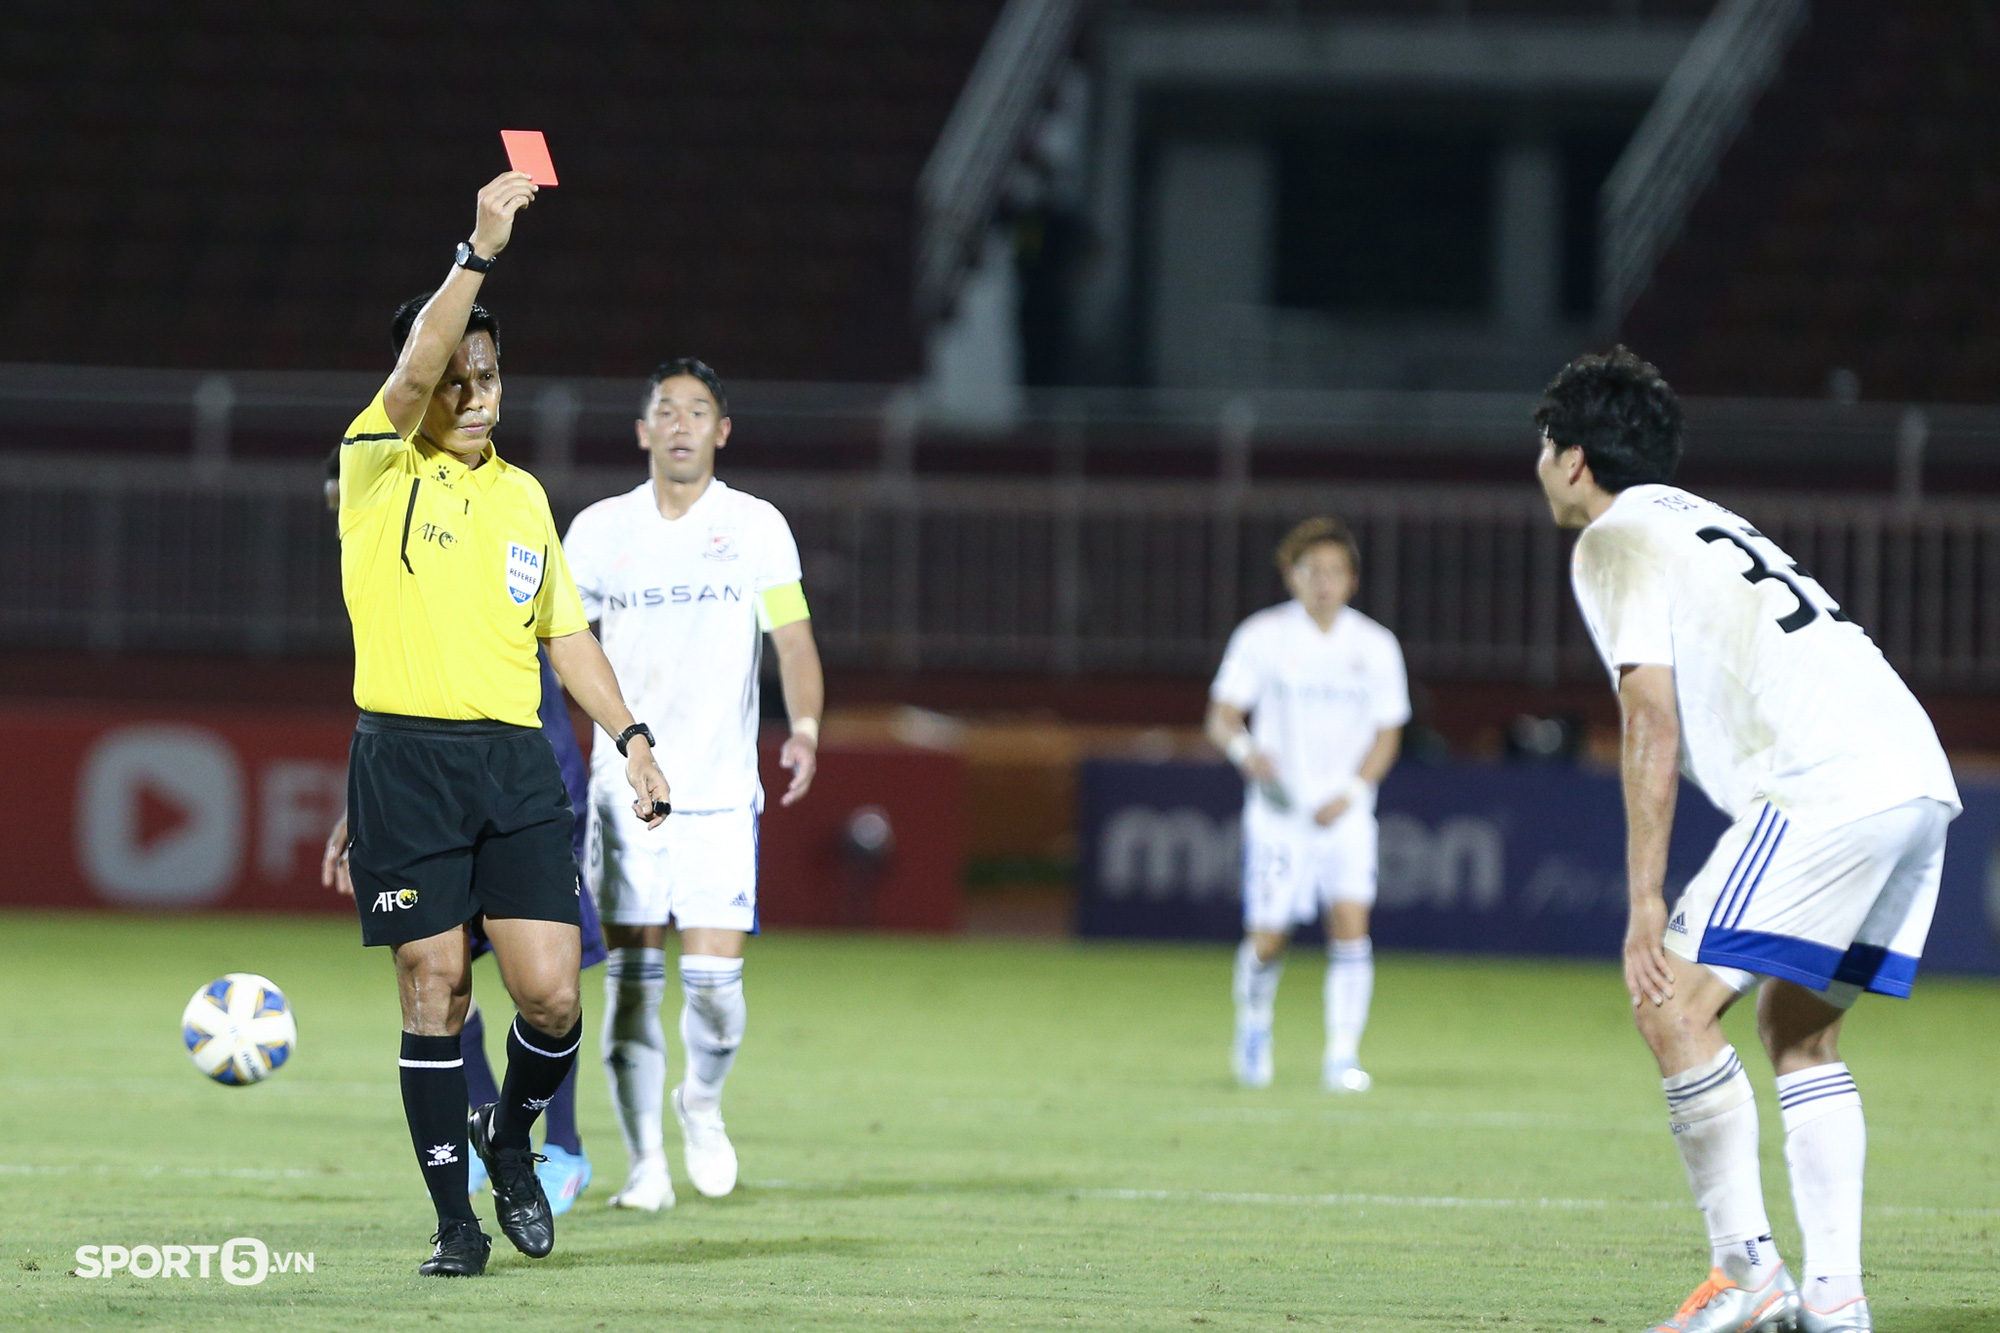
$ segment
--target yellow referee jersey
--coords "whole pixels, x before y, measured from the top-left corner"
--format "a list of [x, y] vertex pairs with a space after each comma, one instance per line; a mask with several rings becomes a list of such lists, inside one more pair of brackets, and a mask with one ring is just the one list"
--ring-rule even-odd
[[354, 699], [366, 711], [449, 719], [486, 719], [537, 727], [541, 688], [536, 642], [585, 630], [587, 625], [544, 492], [532, 475], [499, 459], [490, 442], [478, 469], [416, 437], [400, 438], [378, 395], [349, 428], [342, 444], [340, 530], [344, 597], [353, 627], [356, 664]]

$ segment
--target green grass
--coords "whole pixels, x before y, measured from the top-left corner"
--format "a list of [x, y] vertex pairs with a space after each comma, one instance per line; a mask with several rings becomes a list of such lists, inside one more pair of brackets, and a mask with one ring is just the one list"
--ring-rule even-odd
[[[486, 1278], [452, 1283], [416, 1279], [430, 1215], [402, 1122], [394, 1065], [397, 1020], [387, 957], [360, 949], [351, 923], [248, 918], [162, 919], [10, 913], [0, 918], [0, 1077], [7, 1132], [0, 1154], [0, 1323], [31, 1327], [413, 1327], [857, 1329], [1037, 1328], [1639, 1329], [1672, 1308], [1705, 1270], [1706, 1246], [1666, 1129], [1656, 1080], [1609, 966], [1385, 956], [1367, 1048], [1375, 1092], [1336, 1100], [1316, 1089], [1320, 962], [1300, 952], [1281, 998], [1276, 1088], [1243, 1093], [1226, 1076], [1228, 954], [1221, 949], [777, 935], [754, 942], [748, 976], [752, 1026], [726, 1105], [746, 1184], [725, 1202], [692, 1197], [657, 1217], [605, 1210], [624, 1167], [594, 1046], [600, 991], [592, 973], [581, 1116], [598, 1181], [559, 1227], [556, 1255], [534, 1263], [499, 1242]], [[1865, 1002], [1846, 1044], [1871, 1112], [1869, 1283], [1882, 1327], [1914, 1333], [1999, 1327], [2000, 987], [1932, 978], [1909, 1003]], [[228, 1090], [196, 1075], [179, 1047], [177, 1015], [196, 985], [227, 970], [266, 971], [292, 995], [303, 1031], [298, 1057], [269, 1084]], [[315, 1271], [238, 1289], [218, 1281], [71, 1277], [79, 1244], [219, 1243], [239, 1234], [315, 1255]], [[1762, 1075], [1767, 1188], [1781, 1246], [1798, 1258], [1768, 1075]], [[478, 989], [495, 1013], [506, 1012], [494, 974], [482, 970]], [[1754, 1047], [1744, 1014], [1732, 1018], [1740, 1049]]]

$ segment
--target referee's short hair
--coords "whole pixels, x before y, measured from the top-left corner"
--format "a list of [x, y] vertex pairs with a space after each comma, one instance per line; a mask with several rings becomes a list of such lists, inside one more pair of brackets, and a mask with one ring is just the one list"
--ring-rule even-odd
[[1361, 565], [1358, 543], [1347, 525], [1339, 518], [1328, 516], [1315, 516], [1302, 521], [1283, 538], [1276, 549], [1275, 562], [1280, 573], [1287, 576], [1312, 547], [1323, 544], [1334, 544], [1342, 547], [1348, 555], [1351, 570], [1358, 575]]
[[[392, 338], [394, 354], [400, 357], [410, 331], [421, 312], [434, 296], [436, 292], [427, 292], [408, 299], [397, 308], [392, 320]], [[493, 342], [496, 354], [500, 351], [500, 331], [497, 319], [488, 309], [476, 303], [471, 308], [464, 335], [482, 331], [487, 333]]]
[[729, 412], [727, 397], [722, 380], [715, 370], [699, 359], [691, 357], [680, 357], [662, 363], [654, 369], [649, 377], [639, 408], [641, 418], [651, 405], [654, 394], [660, 384], [667, 379], [686, 376], [697, 379], [709, 390], [715, 401], [720, 415], [727, 418]]

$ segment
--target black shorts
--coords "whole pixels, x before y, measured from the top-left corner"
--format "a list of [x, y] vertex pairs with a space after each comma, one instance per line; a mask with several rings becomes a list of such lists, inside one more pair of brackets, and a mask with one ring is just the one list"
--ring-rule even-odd
[[575, 817], [552, 748], [541, 730], [490, 721], [455, 721], [363, 712], [351, 742], [348, 782], [350, 866], [365, 945], [393, 945], [442, 934], [482, 915], [580, 923], [580, 881], [571, 843]]

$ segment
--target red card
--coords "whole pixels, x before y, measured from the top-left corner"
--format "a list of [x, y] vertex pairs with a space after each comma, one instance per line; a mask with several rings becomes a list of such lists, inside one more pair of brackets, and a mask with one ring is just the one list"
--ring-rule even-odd
[[543, 132], [534, 130], [501, 130], [501, 137], [513, 170], [528, 174], [533, 184], [540, 186], [556, 186], [558, 181]]

